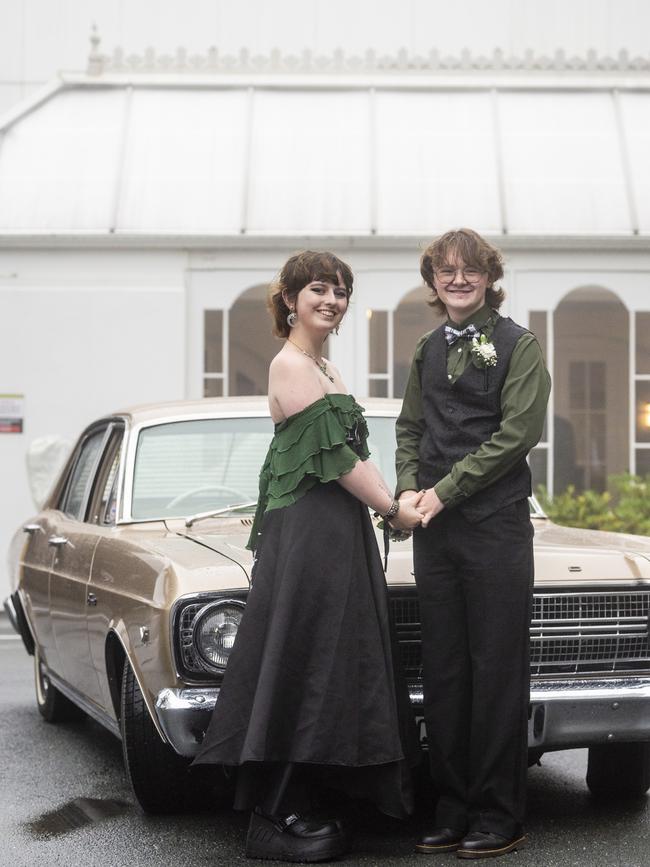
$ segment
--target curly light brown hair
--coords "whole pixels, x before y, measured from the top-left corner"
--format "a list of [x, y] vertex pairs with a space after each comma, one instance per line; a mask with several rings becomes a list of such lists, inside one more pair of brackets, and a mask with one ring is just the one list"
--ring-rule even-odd
[[353, 275], [349, 266], [331, 252], [302, 251], [289, 258], [269, 288], [267, 305], [273, 321], [273, 332], [276, 337], [287, 338], [291, 330], [287, 322], [287, 317], [295, 305], [298, 294], [305, 286], [314, 281], [319, 280], [337, 285], [339, 281], [339, 274], [346, 288], [348, 301], [352, 295]]
[[428, 302], [437, 312], [445, 313], [445, 306], [439, 298], [434, 285], [434, 270], [453, 260], [460, 260], [467, 266], [474, 267], [488, 274], [488, 284], [486, 292], [486, 304], [494, 309], [499, 309], [505, 298], [504, 289], [494, 286], [495, 282], [503, 277], [503, 257], [499, 250], [493, 246], [474, 230], [466, 228], [461, 228], [456, 230], [452, 230], [433, 240], [424, 251], [420, 260], [420, 271], [426, 285], [431, 289], [432, 295]]

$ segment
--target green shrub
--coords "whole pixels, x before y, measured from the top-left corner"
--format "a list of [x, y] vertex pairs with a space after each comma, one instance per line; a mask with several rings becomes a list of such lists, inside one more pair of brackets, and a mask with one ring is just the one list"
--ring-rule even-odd
[[602, 493], [590, 490], [577, 493], [574, 486], [569, 486], [565, 491], [550, 498], [544, 486], [540, 486], [537, 491], [538, 498], [549, 518], [560, 525], [643, 535], [650, 535], [650, 476], [642, 477], [629, 474], [609, 476], [608, 490]]

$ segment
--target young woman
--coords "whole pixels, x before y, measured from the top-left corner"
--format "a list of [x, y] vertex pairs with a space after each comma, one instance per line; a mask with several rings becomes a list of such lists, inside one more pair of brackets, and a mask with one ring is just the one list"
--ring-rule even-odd
[[367, 431], [361, 408], [347, 391], [337, 369], [322, 357], [323, 342], [340, 324], [348, 308], [353, 279], [350, 268], [331, 253], [304, 252], [289, 258], [271, 289], [269, 303], [275, 334], [286, 342], [269, 367], [269, 404], [276, 431], [260, 476], [260, 499], [249, 545], [256, 553], [251, 590], [221, 691], [198, 761], [239, 766], [236, 808], [253, 808], [245, 851], [252, 858], [298, 861], [326, 861], [345, 852], [347, 837], [339, 819], [325, 821], [311, 814], [311, 793], [316, 783], [374, 801], [383, 812], [400, 817], [412, 810], [406, 754], [407, 712], [399, 714], [384, 574], [367, 506], [388, 518], [394, 527], [408, 530], [421, 523], [415, 499], [397, 502], [374, 464], [368, 460]]

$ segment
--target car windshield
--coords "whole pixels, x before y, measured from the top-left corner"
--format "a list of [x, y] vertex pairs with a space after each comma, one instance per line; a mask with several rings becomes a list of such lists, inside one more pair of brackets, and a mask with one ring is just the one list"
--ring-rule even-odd
[[[133, 482], [131, 518], [141, 520], [189, 516], [255, 500], [258, 492], [258, 476], [272, 436], [273, 426], [269, 417], [238, 417], [240, 418], [202, 419], [166, 423], [141, 429], [138, 439]], [[385, 417], [367, 417], [370, 435], [368, 443], [372, 458], [379, 466], [391, 489], [395, 483], [394, 457], [395, 451], [395, 418]]]

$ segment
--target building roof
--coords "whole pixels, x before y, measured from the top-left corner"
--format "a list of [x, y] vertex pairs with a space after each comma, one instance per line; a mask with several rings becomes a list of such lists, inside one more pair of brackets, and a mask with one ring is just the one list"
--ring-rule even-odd
[[233, 58], [147, 55], [143, 58], [100, 55], [96, 42], [86, 74], [63, 75], [46, 90], [0, 122], [0, 235], [5, 245], [17, 237], [110, 238], [115, 240], [151, 237], [188, 239], [425, 237], [455, 225], [470, 225], [487, 235], [607, 237], [621, 238], [650, 235], [650, 60], [622, 55], [617, 58], [506, 56], [443, 58], [439, 55], [349, 58], [336, 53], [328, 57], [252, 57], [245, 53]]

